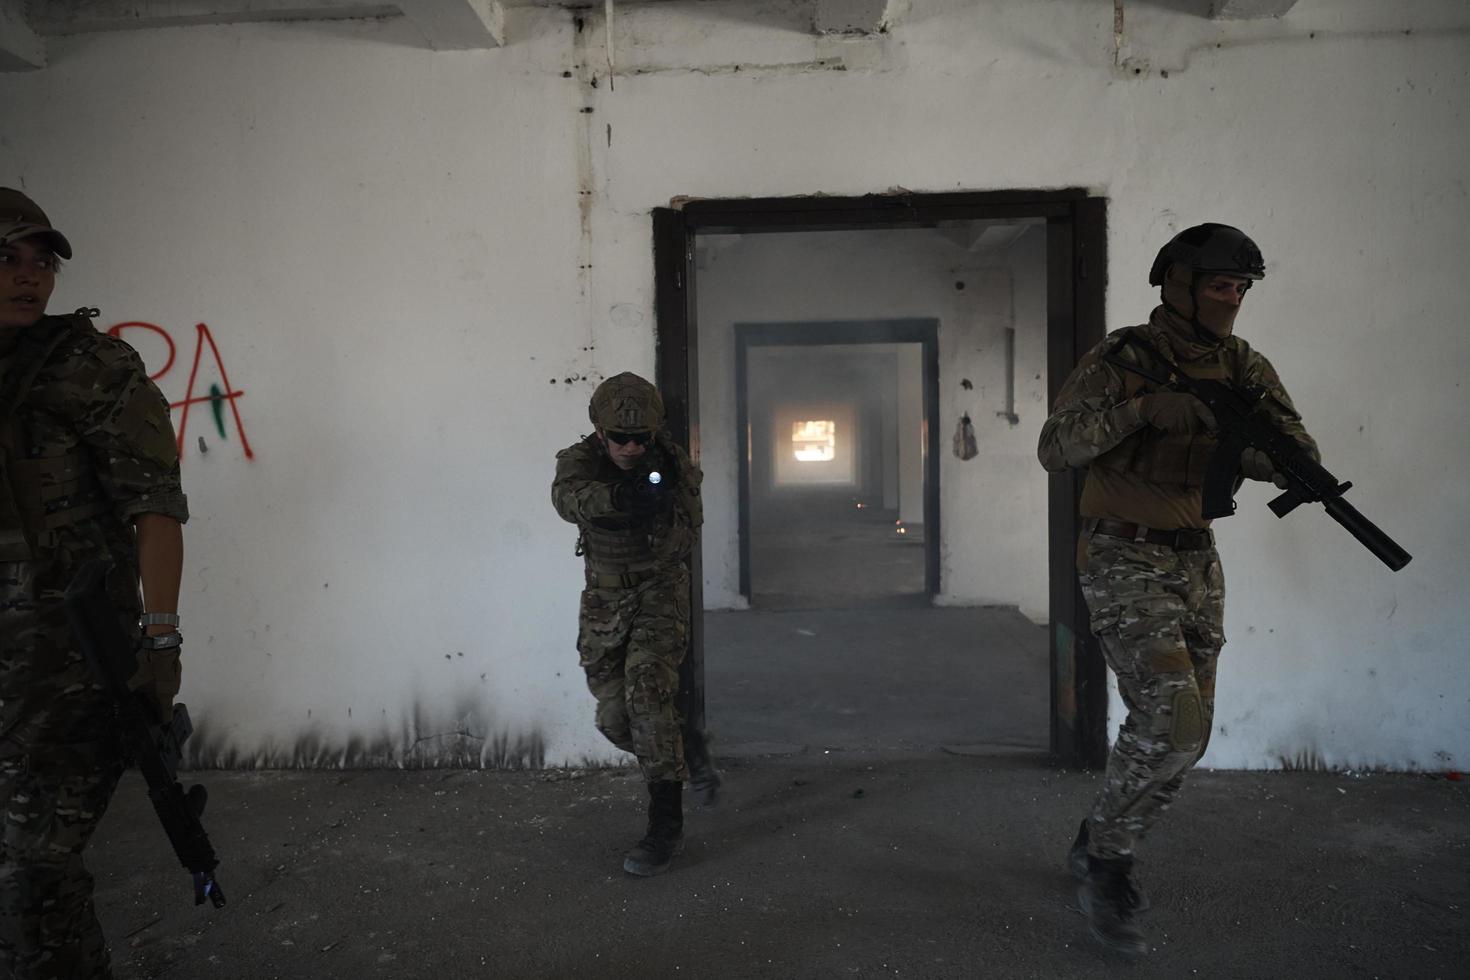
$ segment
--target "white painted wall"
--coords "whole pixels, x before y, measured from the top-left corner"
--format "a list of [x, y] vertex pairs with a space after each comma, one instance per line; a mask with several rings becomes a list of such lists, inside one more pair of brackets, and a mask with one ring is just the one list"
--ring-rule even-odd
[[[587, 84], [606, 61], [597, 17], [579, 34], [568, 11], [512, 10], [504, 49], [432, 53], [401, 23], [259, 25], [132, 32], [54, 40], [45, 71], [0, 76], [0, 180], [29, 188], [78, 245], [56, 305], [100, 304], [108, 322], [141, 319], [169, 328], [188, 358], [193, 324], [207, 321], [220, 345], [256, 458], [245, 461], [237, 437], [217, 441], [207, 411], [190, 417], [185, 477], [196, 515], [189, 528], [185, 697], [199, 713], [214, 758], [263, 763], [327, 763], [391, 755], [417, 740], [422, 758], [454, 758], [457, 727], [488, 740], [459, 739], [488, 761], [606, 759], [572, 653], [578, 571], [570, 533], [546, 503], [552, 452], [585, 431], [585, 399], [601, 374], [654, 365], [649, 209], [672, 198], [1080, 186], [1110, 199], [1108, 316], [1114, 326], [1141, 320], [1155, 300], [1143, 279], [1156, 248], [1176, 229], [1206, 219], [1243, 225], [1266, 250], [1270, 279], [1249, 297], [1239, 328], [1280, 367], [1332, 469], [1356, 483], [1350, 499], [1417, 555], [1405, 572], [1391, 575], [1315, 507], [1278, 522], [1256, 487], [1220, 531], [1231, 591], [1212, 765], [1265, 767], [1307, 757], [1330, 765], [1463, 768], [1469, 756], [1466, 574], [1463, 366], [1470, 361], [1463, 297], [1470, 11], [1461, 0], [1303, 0], [1281, 21], [1213, 23], [1158, 5], [1130, 4], [1124, 67], [1116, 67], [1108, 3], [915, 0], [888, 35], [872, 40], [815, 39], [799, 13], [673, 2], [619, 10], [616, 86]], [[1043, 409], [1022, 398], [1018, 442], [1033, 442]], [[179, 399], [186, 379], [180, 363], [162, 382]]]
[[[967, 234], [933, 229], [795, 233], [700, 237], [710, 245], [697, 251], [701, 450], [705, 473], [706, 529], [704, 536], [705, 605], [709, 608], [742, 608], [738, 585], [737, 455], [734, 377], [736, 324], [921, 319], [939, 320], [940, 400], [941, 575], [939, 605], [1013, 604], [1040, 621], [1046, 620], [1046, 475], [1035, 462], [1036, 431], [1002, 419], [1005, 387], [1004, 331], [1014, 326], [1026, 340], [1018, 345], [1018, 389], [1028, 392], [1031, 420], [1039, 428], [1045, 403], [1044, 239], [1038, 227], [1009, 249], [969, 251]], [[903, 485], [900, 490], [902, 520], [922, 524], [922, 370], [918, 345], [903, 345], [899, 396]], [[949, 450], [954, 427], [965, 412], [971, 416], [981, 455], [962, 462]], [[1013, 284], [1019, 275], [1027, 284], [1029, 300], [1039, 291], [1041, 307], [1026, 306], [1017, 321]]]

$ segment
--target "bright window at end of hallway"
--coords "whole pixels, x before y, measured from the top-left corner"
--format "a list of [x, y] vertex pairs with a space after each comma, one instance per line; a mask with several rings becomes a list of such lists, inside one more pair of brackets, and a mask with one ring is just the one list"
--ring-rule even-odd
[[835, 421], [829, 420], [810, 420], [793, 423], [792, 442], [795, 458], [803, 462], [826, 462], [835, 459], [835, 442], [836, 438]]

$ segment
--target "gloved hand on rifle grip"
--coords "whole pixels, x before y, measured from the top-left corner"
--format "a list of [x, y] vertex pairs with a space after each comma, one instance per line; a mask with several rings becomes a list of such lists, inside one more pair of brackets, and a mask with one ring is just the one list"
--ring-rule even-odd
[[1248, 447], [1242, 451], [1241, 462], [1241, 474], [1249, 479], [1271, 483], [1280, 489], [1287, 489], [1288, 483], [1287, 478], [1276, 469], [1268, 454], [1258, 449]]
[[612, 503], [616, 510], [638, 518], [645, 518], [657, 513], [664, 507], [666, 496], [661, 486], [651, 483], [646, 476], [640, 475], [627, 478], [615, 484], [612, 491]]
[[180, 647], [175, 647], [157, 650], [141, 648], [136, 653], [138, 669], [128, 683], [129, 689], [142, 694], [155, 711], [155, 723], [163, 724], [172, 720], [173, 702], [181, 687], [181, 676]]
[[1183, 434], [1191, 434], [1203, 430], [1214, 430], [1217, 425], [1214, 415], [1200, 399], [1191, 394], [1183, 392], [1165, 391], [1139, 396], [1138, 403], [1140, 417], [1149, 425], [1168, 432]]

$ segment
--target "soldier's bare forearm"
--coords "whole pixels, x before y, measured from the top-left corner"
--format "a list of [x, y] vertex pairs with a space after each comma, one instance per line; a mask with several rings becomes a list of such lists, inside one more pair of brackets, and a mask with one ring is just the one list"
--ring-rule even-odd
[[141, 584], [145, 611], [173, 613], [177, 612], [183, 561], [183, 544], [181, 524], [173, 518], [153, 513], [139, 514], [135, 522]]

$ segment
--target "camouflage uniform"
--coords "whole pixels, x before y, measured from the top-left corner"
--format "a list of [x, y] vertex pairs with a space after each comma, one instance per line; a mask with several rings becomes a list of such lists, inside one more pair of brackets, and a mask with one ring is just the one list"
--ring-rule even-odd
[[579, 526], [578, 553], [584, 557], [587, 584], [581, 598], [578, 645], [580, 660], [596, 703], [597, 728], [615, 745], [636, 755], [646, 781], [685, 781], [688, 777], [677, 700], [680, 667], [688, 646], [691, 620], [688, 561], [702, 520], [701, 472], [667, 433], [660, 431], [649, 451], [655, 466], [672, 485], [672, 505], [642, 523], [620, 512], [614, 504], [613, 486], [629, 476], [614, 463], [595, 434], [559, 452], [551, 499], [561, 517]]
[[[1212, 535], [1200, 512], [1204, 469], [1216, 442], [1208, 431], [1186, 436], [1145, 426], [1132, 399], [1157, 390], [1153, 384], [1101, 358], [1109, 350], [1137, 363], [1143, 356], [1134, 345], [1121, 344], [1124, 334], [1135, 331], [1192, 377], [1229, 378], [1240, 384], [1265, 386], [1271, 397], [1264, 404], [1280, 427], [1315, 455], [1316, 449], [1268, 360], [1234, 335], [1214, 343], [1203, 343], [1184, 318], [1161, 305], [1147, 324], [1116, 331], [1083, 358], [1061, 391], [1040, 437], [1039, 458], [1049, 472], [1088, 466], [1080, 509], [1084, 529], [1078, 552], [1078, 570], [1091, 624], [1128, 710], [1109, 758], [1104, 784], [1089, 816], [1087, 852], [1096, 859], [1129, 859], [1135, 843], [1176, 796], [1185, 774], [1205, 752], [1212, 726], [1216, 664], [1223, 642], [1224, 579]], [[1149, 530], [1182, 531], [1171, 545], [1139, 539]], [[1133, 538], [1113, 536], [1106, 531], [1112, 522], [1139, 525]]]
[[61, 599], [78, 566], [90, 558], [108, 557], [125, 572], [112, 577], [113, 601], [129, 629], [135, 630], [139, 606], [133, 520], [142, 513], [159, 513], [183, 522], [188, 517], [168, 405], [127, 343], [97, 332], [83, 317], [44, 317], [31, 327], [0, 328], [0, 372], [4, 392], [14, 392], [27, 362], [56, 340], [23, 400], [0, 426], [5, 478], [0, 484], [0, 802], [5, 810], [0, 852], [0, 976], [22, 978], [91, 978], [111, 976], [106, 945], [92, 905], [92, 881], [80, 856], [109, 801], [122, 768], [109, 700], [74, 644]]

